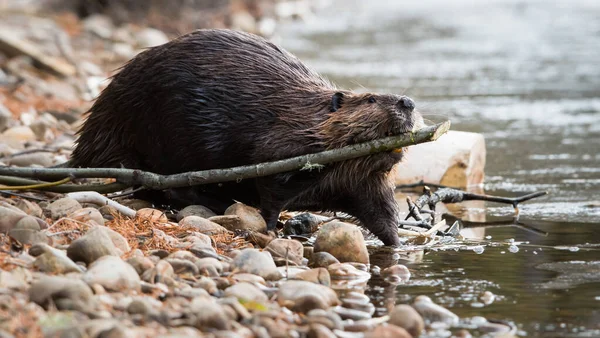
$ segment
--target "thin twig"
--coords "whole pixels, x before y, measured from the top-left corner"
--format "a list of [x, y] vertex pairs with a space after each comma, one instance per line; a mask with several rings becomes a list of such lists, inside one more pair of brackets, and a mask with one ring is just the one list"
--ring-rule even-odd
[[41, 182], [37, 184], [24, 185], [18, 186], [0, 186], [0, 189], [13, 190], [23, 190], [42, 189], [46, 188], [59, 186], [71, 181], [71, 179], [72, 178], [68, 177], [61, 180], [53, 182]]

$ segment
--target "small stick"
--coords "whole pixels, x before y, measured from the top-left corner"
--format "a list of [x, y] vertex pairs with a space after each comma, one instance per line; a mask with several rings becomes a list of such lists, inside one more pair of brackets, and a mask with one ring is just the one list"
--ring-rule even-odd
[[61, 180], [53, 182], [43, 182], [36, 184], [27, 185], [15, 186], [0, 186], [0, 189], [15, 190], [23, 190], [40, 189], [58, 186], [67, 183], [71, 181], [71, 177], [68, 177]]
[[71, 176], [75, 178], [116, 178], [118, 182], [131, 186], [141, 185], [147, 188], [157, 190], [231, 181], [238, 181], [242, 179], [262, 177], [279, 173], [305, 169], [309, 163], [311, 168], [319, 168], [323, 165], [370, 155], [435, 140], [448, 131], [450, 127], [450, 120], [446, 122], [424, 128], [417, 131], [388, 137], [367, 142], [307, 155], [303, 155], [276, 161], [224, 169], [215, 169], [170, 175], [163, 175], [132, 169], [102, 168], [22, 168], [0, 167], [0, 175], [37, 178], [42, 179], [54, 179], [60, 177]]
[[93, 191], [88, 191], [84, 192], [78, 192], [68, 193], [67, 196], [68, 197], [75, 199], [81, 203], [93, 203], [99, 205], [106, 205], [110, 206], [114, 208], [121, 213], [129, 217], [135, 217], [136, 211], [110, 199], [104, 196], [97, 192]]

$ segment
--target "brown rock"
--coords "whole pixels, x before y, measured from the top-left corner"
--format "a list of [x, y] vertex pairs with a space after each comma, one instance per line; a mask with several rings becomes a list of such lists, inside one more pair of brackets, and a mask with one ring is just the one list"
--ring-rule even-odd
[[314, 252], [311, 256], [308, 263], [308, 266], [312, 268], [322, 267], [327, 268], [329, 265], [334, 264], [340, 263], [340, 261], [328, 252]]
[[419, 337], [424, 328], [424, 323], [423, 319], [419, 313], [412, 307], [406, 304], [402, 304], [394, 307], [394, 309], [390, 312], [389, 317], [390, 315], [389, 323], [403, 328], [407, 331], [414, 337]]
[[226, 209], [224, 215], [236, 215], [240, 217], [241, 222], [241, 226], [240, 230], [244, 230], [260, 232], [266, 232], [266, 222], [257, 209], [238, 202], [232, 205]]
[[81, 204], [77, 200], [70, 198], [66, 197], [60, 199], [53, 202], [47, 207], [50, 213], [50, 215], [53, 220], [57, 220], [66, 216], [82, 208]]
[[104, 225], [104, 219], [101, 213], [97, 209], [90, 207], [86, 207], [88, 208], [83, 208], [70, 213], [67, 217], [74, 220], [92, 225]]
[[201, 205], [191, 205], [182, 209], [177, 213], [176, 218], [178, 222], [182, 220], [184, 218], [188, 216], [198, 216], [207, 219], [217, 215], [213, 211], [206, 207]]
[[320, 230], [314, 244], [314, 252], [327, 252], [331, 254], [341, 262], [357, 262], [367, 264], [369, 263], [369, 257], [363, 235], [356, 225], [337, 221], [333, 221], [323, 225]]
[[164, 212], [161, 211], [156, 209], [148, 208], [143, 208], [136, 211], [136, 218], [153, 222], [166, 223], [168, 222], [168, 219]]
[[28, 215], [40, 218], [43, 216], [43, 212], [39, 205], [25, 199], [20, 199], [16, 204], [15, 206], [23, 211]]
[[205, 234], [210, 236], [214, 235], [223, 234], [228, 232], [228, 230], [222, 226], [210, 220], [197, 216], [187, 216], [180, 221], [179, 225], [183, 227], [191, 227], [200, 233]]
[[406, 330], [400, 327], [393, 325], [381, 325], [375, 328], [373, 331], [365, 333], [365, 338], [413, 338]]
[[308, 281], [330, 287], [331, 284], [330, 275], [326, 268], [316, 268], [308, 270], [295, 274], [291, 279]]
[[311, 310], [316, 309], [327, 309], [340, 303], [336, 294], [332, 289], [322, 285], [304, 281], [294, 280], [290, 280], [281, 284], [277, 296], [277, 300], [280, 305], [288, 308], [295, 312], [299, 312], [306, 313]]
[[270, 252], [276, 264], [280, 266], [288, 264], [297, 265], [301, 265], [303, 258], [303, 245], [298, 241], [290, 239], [274, 239], [266, 246], [265, 251]]
[[90, 264], [99, 258], [108, 255], [117, 256], [121, 255], [119, 251], [115, 246], [108, 232], [106, 227], [97, 226], [88, 231], [85, 235], [74, 241], [70, 245], [67, 250], [68, 257], [75, 261], [81, 261]]

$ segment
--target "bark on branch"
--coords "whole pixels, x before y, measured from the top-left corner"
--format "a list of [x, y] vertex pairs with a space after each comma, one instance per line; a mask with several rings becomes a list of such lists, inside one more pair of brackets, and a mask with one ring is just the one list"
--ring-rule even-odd
[[0, 175], [32, 178], [40, 180], [58, 180], [67, 177], [74, 178], [115, 178], [119, 183], [129, 186], [139, 185], [149, 189], [157, 190], [231, 181], [266, 176], [289, 171], [300, 170], [317, 170], [328, 164], [392, 150], [420, 143], [435, 141], [450, 129], [450, 120], [417, 131], [384, 138], [363, 143], [325, 151], [276, 161], [223, 169], [215, 169], [170, 175], [162, 175], [135, 169], [96, 168], [24, 168], [0, 167]]

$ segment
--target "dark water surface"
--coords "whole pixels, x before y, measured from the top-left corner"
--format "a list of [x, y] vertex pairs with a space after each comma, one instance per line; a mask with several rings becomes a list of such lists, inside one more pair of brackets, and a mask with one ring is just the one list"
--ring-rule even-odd
[[[407, 262], [403, 253], [373, 252], [372, 263], [383, 267], [398, 262], [407, 264], [414, 276], [406, 285], [391, 286], [376, 278], [371, 279], [369, 292], [381, 315], [395, 303], [407, 303], [422, 293], [451, 309], [462, 318], [478, 316], [510, 322], [517, 326], [519, 335], [533, 337], [600, 337], [600, 1], [451, 1], [431, 0], [415, 2], [374, 0], [368, 1], [338, 1], [317, 12], [308, 22], [283, 24], [278, 31], [282, 45], [342, 87], [357, 90], [404, 93], [414, 98], [420, 111], [433, 122], [450, 118], [454, 129], [483, 133], [486, 139], [487, 155], [485, 193], [501, 195], [516, 195], [545, 189], [550, 195], [522, 205], [520, 219], [526, 227], [507, 226], [472, 229], [461, 233], [483, 247], [465, 245], [450, 249], [417, 251]], [[490, 203], [465, 207], [462, 214], [478, 214], [488, 221], [510, 218], [514, 212], [511, 207]], [[497, 296], [493, 304], [482, 306], [478, 298], [486, 290]], [[431, 336], [444, 335], [432, 331]]]

